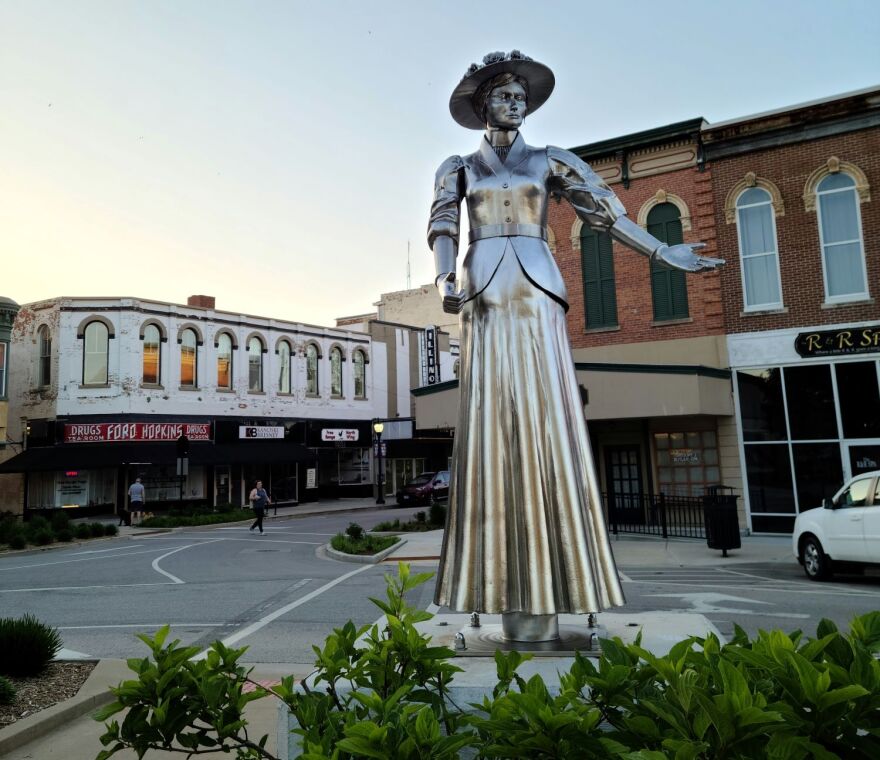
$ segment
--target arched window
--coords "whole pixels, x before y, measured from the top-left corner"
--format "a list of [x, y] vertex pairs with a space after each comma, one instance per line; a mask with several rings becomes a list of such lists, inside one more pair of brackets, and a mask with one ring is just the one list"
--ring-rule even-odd
[[331, 389], [331, 397], [338, 398], [342, 398], [342, 350], [335, 346], [330, 353]]
[[782, 307], [782, 300], [773, 199], [768, 191], [759, 187], [751, 187], [740, 194], [736, 201], [736, 215], [740, 257], [742, 264], [742, 274], [745, 311]]
[[108, 361], [109, 333], [107, 327], [101, 322], [94, 321], [89, 323], [84, 330], [83, 381], [83, 385], [106, 385], [108, 381]]
[[278, 392], [285, 394], [291, 393], [291, 349], [290, 345], [286, 340], [282, 340], [278, 345], [279, 374], [278, 375]]
[[353, 355], [354, 394], [356, 399], [366, 399], [366, 380], [365, 373], [366, 357], [362, 350], [355, 350]]
[[187, 328], [180, 333], [180, 386], [184, 388], [197, 388], [197, 347], [198, 341], [197, 336], [194, 330]]
[[259, 392], [263, 390], [263, 343], [258, 337], [254, 336], [248, 340], [248, 373], [249, 377], [248, 386], [249, 391]]
[[[668, 269], [651, 262], [651, 283], [654, 321], [681, 319], [689, 317], [686, 279], [685, 272]], [[680, 244], [684, 242], [679, 208], [675, 205], [667, 202], [656, 205], [650, 210], [647, 219], [647, 229], [650, 234], [669, 245]]]
[[826, 300], [830, 302], [854, 300], [867, 297], [868, 293], [859, 204], [855, 181], [847, 173], [837, 172], [828, 175], [819, 182], [816, 192], [823, 265], [825, 280]]
[[47, 325], [42, 325], [38, 331], [38, 384], [40, 387], [49, 386], [51, 382], [51, 334]]
[[615, 280], [611, 236], [605, 232], [597, 232], [585, 225], [581, 229], [582, 270], [585, 305], [584, 306], [586, 329], [617, 326], [618, 322], [617, 318]]
[[157, 385], [161, 383], [161, 334], [159, 328], [154, 324], [149, 324], [143, 330], [143, 349], [142, 382], [146, 385]]
[[217, 337], [217, 388], [222, 389], [231, 390], [233, 387], [233, 344], [232, 339], [228, 333], [220, 333]]
[[307, 382], [306, 391], [308, 396], [318, 396], [319, 390], [319, 365], [318, 361], [319, 357], [317, 347], [313, 344], [308, 344], [306, 348], [307, 378]]

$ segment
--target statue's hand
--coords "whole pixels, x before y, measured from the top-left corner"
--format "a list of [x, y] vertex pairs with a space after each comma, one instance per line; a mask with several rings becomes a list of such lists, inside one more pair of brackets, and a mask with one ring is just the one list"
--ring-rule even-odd
[[686, 243], [669, 246], [664, 245], [655, 252], [652, 258], [656, 262], [669, 268], [691, 272], [698, 272], [706, 270], [713, 270], [725, 264], [725, 260], [716, 258], [707, 257], [699, 255], [697, 251], [705, 247], [705, 243], [699, 243], [693, 244]]
[[451, 272], [440, 278], [438, 278], [437, 287], [442, 300], [442, 304], [444, 312], [452, 314], [458, 314], [461, 310], [464, 300], [464, 291], [456, 291], [455, 278], [455, 272]]

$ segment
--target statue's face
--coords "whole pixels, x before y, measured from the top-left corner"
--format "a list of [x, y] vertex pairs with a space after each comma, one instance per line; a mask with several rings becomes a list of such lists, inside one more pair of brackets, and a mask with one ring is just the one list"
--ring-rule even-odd
[[488, 127], [509, 130], [519, 129], [523, 122], [527, 111], [526, 93], [522, 85], [516, 82], [511, 82], [493, 89], [486, 100], [486, 118]]

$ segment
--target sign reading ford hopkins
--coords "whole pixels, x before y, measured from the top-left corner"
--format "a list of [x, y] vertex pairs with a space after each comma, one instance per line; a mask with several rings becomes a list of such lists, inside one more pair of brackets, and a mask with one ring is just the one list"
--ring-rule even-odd
[[795, 350], [801, 357], [816, 357], [880, 352], [880, 324], [866, 327], [846, 328], [831, 330], [800, 333], [795, 340]]
[[181, 435], [185, 435], [190, 441], [211, 441], [211, 426], [210, 422], [198, 423], [163, 423], [132, 422], [128, 423], [88, 423], [64, 424], [64, 443], [99, 442], [175, 442]]
[[285, 428], [282, 426], [239, 426], [239, 439], [283, 439], [285, 435]]

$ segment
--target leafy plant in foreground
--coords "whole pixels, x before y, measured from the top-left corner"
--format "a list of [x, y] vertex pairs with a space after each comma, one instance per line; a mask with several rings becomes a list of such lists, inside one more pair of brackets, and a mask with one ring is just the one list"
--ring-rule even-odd
[[874, 656], [880, 649], [880, 611], [854, 618], [847, 634], [823, 619], [815, 639], [806, 639], [800, 632], [762, 631], [752, 640], [738, 627], [732, 642], [724, 645], [715, 637], [691, 638], [676, 644], [665, 656], [653, 655], [637, 641], [605, 640], [599, 659], [576, 656], [568, 673], [559, 673], [559, 687], [549, 688], [538, 675], [525, 680], [518, 670], [528, 655], [495, 653], [497, 679], [491, 694], [475, 705], [456, 705], [448, 690], [456, 671], [451, 649], [436, 646], [415, 627], [432, 616], [407, 604], [404, 597], [432, 574], [414, 574], [402, 563], [396, 578], [388, 576], [386, 598], [371, 600], [385, 613], [382, 623], [357, 628], [351, 621], [336, 629], [316, 651], [316, 671], [298, 686], [290, 676], [270, 692], [258, 686], [250, 695], [243, 692], [250, 672], [237, 662], [244, 649], [233, 650], [215, 642], [205, 659], [193, 660], [197, 648], [166, 642], [168, 627], [143, 640], [152, 649], [152, 658], [128, 661], [136, 677], [113, 690], [117, 701], [97, 716], [103, 721], [127, 709], [124, 719], [107, 723], [100, 760], [130, 746], [141, 757], [152, 748], [198, 753], [218, 750], [242, 758], [274, 759], [264, 742], [249, 737], [244, 710], [251, 701], [273, 694], [284, 701], [294, 718], [304, 760], [340, 760], [382, 758], [450, 760], [463, 755], [480, 758], [623, 758], [627, 760], [785, 760], [880, 757], [880, 663]]

